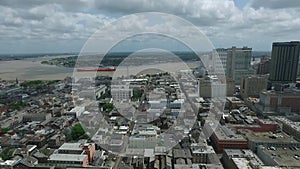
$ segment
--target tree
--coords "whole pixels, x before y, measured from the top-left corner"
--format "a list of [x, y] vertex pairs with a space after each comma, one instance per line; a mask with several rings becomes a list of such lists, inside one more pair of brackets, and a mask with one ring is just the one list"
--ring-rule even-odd
[[112, 103], [105, 103], [103, 106], [103, 110], [105, 110], [109, 112], [113, 110], [114, 106]]
[[9, 128], [2, 128], [2, 130], [1, 128], [2, 132], [6, 133], [12, 129]]
[[3, 151], [1, 152], [1, 156], [2, 160], [7, 161], [5, 160], [10, 160], [13, 156], [14, 149], [8, 148], [7, 148], [3, 149]]
[[133, 90], [133, 95], [131, 99], [133, 101], [137, 101], [137, 100], [141, 99], [141, 98], [143, 94], [143, 90]]
[[10, 104], [9, 105], [9, 109], [15, 110], [19, 110], [27, 106], [27, 103], [23, 102], [18, 102]]
[[72, 140], [87, 139], [89, 138], [88, 135], [85, 134], [85, 130], [83, 128], [80, 124], [75, 124], [71, 131], [71, 134]]

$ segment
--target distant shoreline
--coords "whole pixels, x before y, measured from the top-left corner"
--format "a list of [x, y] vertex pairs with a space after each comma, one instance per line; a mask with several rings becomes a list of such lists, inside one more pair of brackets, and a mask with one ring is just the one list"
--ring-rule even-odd
[[[41, 57], [39, 58], [29, 58], [22, 60], [0, 61], [0, 78], [4, 80], [15, 80], [17, 77], [19, 81], [30, 80], [62, 80], [67, 77], [73, 75], [74, 68], [69, 68], [61, 66], [49, 65], [45, 64], [41, 64], [41, 62], [50, 58], [55, 58], [53, 57]], [[178, 68], [187, 68], [181, 63], [159, 63], [155, 64], [148, 64], [133, 66], [125, 67], [127, 66], [122, 66], [118, 67], [116, 73], [110, 73], [104, 72], [100, 74], [106, 76], [118, 76], [127, 75], [127, 73], [131, 74], [135, 74], [145, 70], [150, 73], [155, 69], [167, 70], [172, 71], [178, 70]], [[186, 63], [191, 67], [196, 67], [196, 65], [192, 63]], [[58, 57], [64, 57], [62, 56], [55, 56]]]
[[[31, 53], [33, 54], [27, 53], [23, 54], [19, 53], [13, 54], [6, 54], [4, 53], [0, 54], [0, 61], [6, 61], [17, 60], [21, 60], [31, 58], [52, 57], [61, 56], [76, 56], [80, 54], [79, 52], [73, 52], [69, 53]], [[253, 57], [259, 57], [263, 55], [271, 55], [271, 52], [269, 51], [254, 51], [252, 52]], [[112, 52], [112, 54], [122, 54], [131, 53], [133, 52]], [[179, 52], [181, 51], [171, 51], [176, 54], [177, 53], [191, 53], [186, 51]]]

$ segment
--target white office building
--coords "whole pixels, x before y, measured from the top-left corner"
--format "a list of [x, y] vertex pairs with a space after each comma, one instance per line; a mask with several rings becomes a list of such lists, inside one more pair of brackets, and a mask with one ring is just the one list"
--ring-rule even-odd
[[232, 79], [236, 82], [234, 83], [238, 85], [241, 83], [241, 79], [244, 77], [246, 77], [255, 74], [255, 70], [251, 68], [252, 48], [245, 47], [241, 48], [232, 47], [232, 48], [227, 49], [227, 54], [226, 73], [227, 77]]

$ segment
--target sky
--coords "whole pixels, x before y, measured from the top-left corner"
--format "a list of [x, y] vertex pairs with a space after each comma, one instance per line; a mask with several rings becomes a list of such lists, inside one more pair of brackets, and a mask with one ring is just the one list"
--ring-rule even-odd
[[[113, 23], [118, 23], [119, 19], [130, 15], [124, 23], [120, 24], [109, 31], [105, 38], [109, 39], [120, 38], [117, 34], [122, 34], [123, 31], [139, 32], [146, 30], [162, 30], [166, 33], [181, 35], [190, 30], [183, 25], [172, 25], [172, 18], [163, 22], [151, 17], [135, 17], [134, 13], [153, 12], [158, 12], [170, 14], [184, 19], [191, 23], [201, 31], [211, 42], [213, 46], [217, 48], [222, 47], [227, 48], [233, 46], [241, 47], [246, 46], [251, 47], [256, 51], [270, 51], [274, 41], [293, 41], [300, 40], [300, 0], [204, 0], [91, 0], [0, 0], [0, 53], [4, 54], [27, 53], [58, 53], [79, 52], [87, 41], [97, 30], [100, 31], [104, 28], [108, 28]], [[137, 45], [141, 48], [146, 48], [152, 44], [158, 46], [165, 47], [171, 50], [179, 50], [178, 45], [171, 45], [162, 41], [140, 41], [135, 39], [127, 42], [133, 46]], [[124, 47], [119, 50], [125, 50], [129, 47], [125, 45], [118, 45]]]

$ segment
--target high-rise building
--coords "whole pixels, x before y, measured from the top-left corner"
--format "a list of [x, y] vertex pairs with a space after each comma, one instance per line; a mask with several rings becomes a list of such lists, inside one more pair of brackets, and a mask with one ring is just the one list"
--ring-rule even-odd
[[227, 61], [227, 49], [223, 48], [218, 48], [213, 51], [216, 52], [218, 54], [222, 64], [224, 71], [226, 71]]
[[261, 60], [257, 67], [257, 73], [258, 75], [262, 75], [269, 74], [270, 73], [271, 65], [271, 59], [267, 56], [263, 56], [261, 59]]
[[272, 84], [280, 84], [295, 83], [296, 81], [298, 70], [299, 59], [300, 53], [300, 42], [294, 41], [290, 42], [277, 42], [273, 43], [272, 51], [271, 66], [271, 70], [269, 79]]
[[241, 79], [242, 77], [246, 77], [254, 74], [256, 72], [251, 68], [252, 48], [245, 47], [241, 48], [232, 47], [232, 48], [227, 49], [227, 58], [226, 71], [226, 75], [228, 78], [232, 78], [235, 82], [235, 84], [239, 85], [241, 83]]

